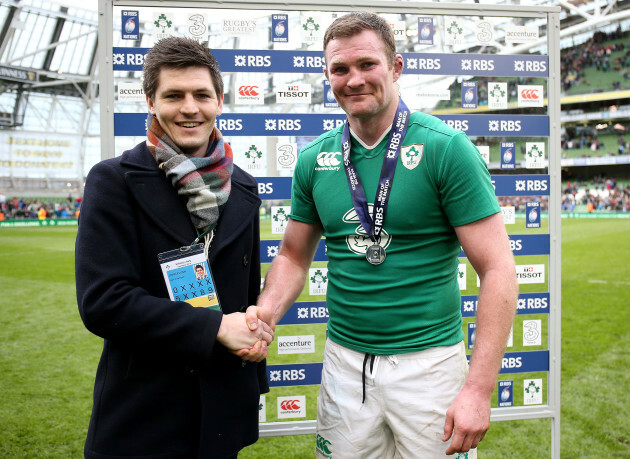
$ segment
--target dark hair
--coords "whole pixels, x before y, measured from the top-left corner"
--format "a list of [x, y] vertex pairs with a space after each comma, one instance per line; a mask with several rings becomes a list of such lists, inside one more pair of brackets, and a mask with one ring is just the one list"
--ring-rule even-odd
[[223, 94], [224, 88], [221, 74], [218, 63], [208, 48], [193, 39], [178, 37], [170, 37], [159, 40], [145, 55], [143, 70], [143, 90], [152, 100], [159, 84], [159, 75], [162, 68], [179, 69], [190, 67], [204, 67], [208, 68], [217, 96]]
[[338, 18], [330, 25], [326, 31], [324, 38], [324, 56], [328, 44], [332, 39], [339, 38], [347, 38], [352, 37], [366, 30], [374, 31], [382, 40], [385, 46], [385, 51], [391, 65], [394, 64], [396, 53], [395, 40], [393, 30], [389, 23], [375, 13], [364, 11], [352, 12]]
[[198, 264], [194, 266], [194, 269], [195, 271], [200, 268], [201, 269], [204, 271], [205, 271], [205, 269], [203, 265], [202, 264]]

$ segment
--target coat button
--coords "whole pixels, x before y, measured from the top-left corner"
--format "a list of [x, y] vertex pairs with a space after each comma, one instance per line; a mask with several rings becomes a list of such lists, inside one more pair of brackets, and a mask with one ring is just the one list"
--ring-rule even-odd
[[242, 261], [244, 266], [247, 266], [248, 262], [248, 258], [247, 255], [244, 255]]

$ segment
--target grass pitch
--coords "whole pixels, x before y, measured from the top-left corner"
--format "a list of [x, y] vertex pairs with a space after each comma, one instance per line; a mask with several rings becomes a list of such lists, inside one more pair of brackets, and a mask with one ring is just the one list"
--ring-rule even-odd
[[[74, 243], [76, 228], [1, 228], [0, 234], [0, 458], [77, 458], [83, 456], [83, 444], [90, 414], [93, 380], [103, 341], [86, 331], [80, 320], [76, 304], [74, 285]], [[627, 426], [626, 415], [630, 410], [630, 400], [627, 396], [630, 334], [630, 262], [630, 220], [597, 219], [583, 220], [562, 220], [562, 364], [561, 457], [630, 457], [630, 431]], [[479, 449], [479, 457], [494, 458], [518, 457], [543, 458], [550, 456], [550, 419], [494, 423]], [[299, 436], [263, 438], [240, 454], [241, 458], [313, 458], [314, 435]]]

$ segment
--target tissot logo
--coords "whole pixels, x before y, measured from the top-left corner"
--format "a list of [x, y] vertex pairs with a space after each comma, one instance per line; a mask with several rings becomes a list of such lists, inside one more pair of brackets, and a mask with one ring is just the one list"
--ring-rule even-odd
[[252, 85], [248, 86], [240, 86], [238, 91], [241, 96], [258, 96], [259, 94], [258, 90], [258, 86]]
[[519, 284], [524, 284], [545, 283], [545, 264], [535, 264], [533, 265], [517, 265], [516, 270], [517, 280]]

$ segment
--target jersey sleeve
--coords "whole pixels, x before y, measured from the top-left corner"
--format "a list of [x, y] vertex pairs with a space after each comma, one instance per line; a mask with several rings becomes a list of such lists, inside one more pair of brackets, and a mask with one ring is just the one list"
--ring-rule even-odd
[[303, 151], [298, 157], [293, 177], [291, 196], [291, 209], [290, 218], [302, 222], [312, 224], [321, 224], [318, 212], [313, 199], [313, 185], [312, 181], [313, 163], [307, 159], [309, 156]]
[[499, 212], [500, 210], [495, 193], [487, 167], [478, 150], [463, 132], [452, 137], [443, 156], [439, 170], [439, 185], [443, 208], [452, 226], [459, 226], [474, 222]]

